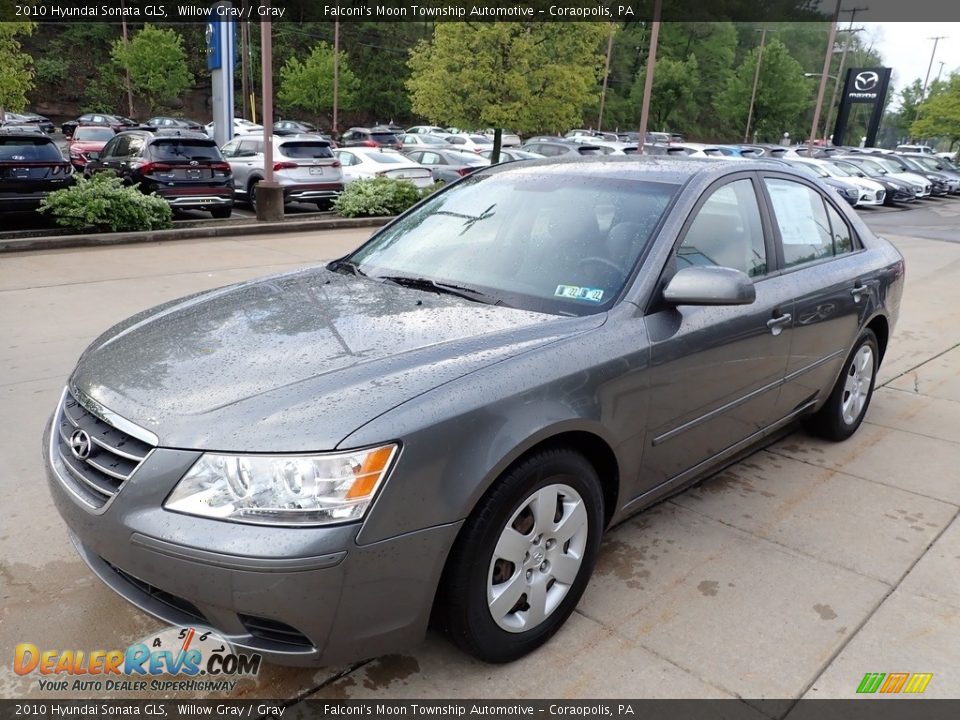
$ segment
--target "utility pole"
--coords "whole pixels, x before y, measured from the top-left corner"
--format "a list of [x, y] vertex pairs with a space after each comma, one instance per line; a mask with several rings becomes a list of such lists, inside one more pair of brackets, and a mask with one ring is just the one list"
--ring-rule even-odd
[[339, 78], [339, 21], [334, 21], [334, 45], [333, 68], [333, 107], [332, 134], [336, 139], [338, 131], [338, 112]]
[[[129, 67], [125, 64], [125, 88], [127, 97], [128, 109], [128, 117], [133, 118], [134, 112], [131, 80], [129, 71]], [[121, 14], [122, 37], [125, 52], [128, 48], [128, 35], [127, 26], [125, 18], [125, 14]], [[125, 12], [125, 0], [121, 0], [121, 11]], [[150, 108], [151, 113], [154, 108]]]
[[814, 141], [817, 135], [821, 111], [836, 37], [837, 25], [841, 8], [842, 0], [837, 0], [835, 10], [831, 21], [829, 38], [823, 66], [809, 139], [807, 153], [811, 158], [814, 154]]
[[607, 92], [612, 50], [612, 46], [615, 29], [615, 25], [611, 23], [609, 32], [603, 83], [597, 125], [597, 130], [602, 130], [602, 123], [604, 111], [605, 99]]
[[767, 27], [765, 23], [760, 31], [761, 37], [759, 46], [757, 63], [756, 65], [746, 127], [744, 135], [744, 143], [749, 142], [749, 135], [751, 127], [762, 62]]
[[919, 117], [921, 108], [924, 101], [925, 101], [929, 78], [936, 52], [939, 40], [947, 38], [949, 36], [937, 36], [928, 38], [934, 41], [934, 43], [931, 55], [920, 98], [918, 102], [914, 120], [915, 123]]
[[642, 102], [638, 144], [639, 152], [643, 154], [649, 117], [649, 108], [652, 91], [658, 39], [660, 27], [660, 20], [662, 8], [662, 0], [655, 1], [649, 48], [648, 53], [643, 97]]
[[[249, 23], [245, 20], [240, 20], [241, 63], [242, 107], [242, 117], [255, 121], [250, 115], [249, 110], [250, 87], [249, 80]], [[244, 18], [248, 17], [248, 0], [242, 0], [242, 9]]]
[[848, 10], [842, 10], [841, 12], [851, 12], [850, 23], [847, 30], [847, 35], [840, 63], [837, 71], [835, 85], [830, 103], [827, 108], [823, 134], [824, 139], [828, 137], [831, 115], [836, 104], [846, 59], [850, 48], [853, 33], [862, 31], [862, 29], [853, 30], [854, 19], [857, 12], [865, 11], [869, 10], [869, 7], [855, 7]]

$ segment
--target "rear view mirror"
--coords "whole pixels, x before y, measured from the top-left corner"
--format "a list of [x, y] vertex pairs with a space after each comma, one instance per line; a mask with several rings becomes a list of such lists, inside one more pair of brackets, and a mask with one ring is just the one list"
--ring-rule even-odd
[[666, 302], [676, 305], [738, 305], [754, 303], [756, 297], [756, 291], [753, 283], [749, 277], [741, 271], [730, 268], [713, 266], [696, 266], [681, 269], [670, 280], [663, 292], [663, 298]]

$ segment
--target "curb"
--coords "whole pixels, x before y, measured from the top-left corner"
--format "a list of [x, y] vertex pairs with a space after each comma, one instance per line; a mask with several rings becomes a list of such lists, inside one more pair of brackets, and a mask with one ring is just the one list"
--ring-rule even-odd
[[0, 253], [6, 253], [81, 247], [89, 247], [196, 239], [244, 236], [283, 233], [371, 227], [379, 227], [391, 221], [393, 217], [373, 217], [369, 218], [328, 218], [302, 221], [260, 222], [253, 220], [245, 223], [229, 224], [219, 224], [208, 227], [191, 227], [166, 230], [21, 238], [0, 240]]

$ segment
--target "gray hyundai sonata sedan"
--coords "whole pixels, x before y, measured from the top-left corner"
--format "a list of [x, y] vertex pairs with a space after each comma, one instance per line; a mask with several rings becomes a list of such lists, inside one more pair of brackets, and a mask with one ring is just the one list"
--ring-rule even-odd
[[439, 192], [380, 230], [356, 251], [331, 263], [200, 293], [133, 316], [100, 336], [79, 358], [48, 429], [44, 446], [51, 493], [82, 558], [107, 585], [141, 609], [172, 624], [213, 627], [233, 643], [285, 664], [331, 663], [404, 650], [422, 638], [431, 620], [466, 652], [493, 663], [516, 659], [548, 640], [571, 614], [591, 576], [605, 529], [745, 455], [795, 420], [833, 441], [848, 438], [862, 422], [898, 311], [904, 280], [904, 259], [825, 186], [786, 167], [742, 161], [605, 157], [564, 162], [535, 161], [485, 169]]

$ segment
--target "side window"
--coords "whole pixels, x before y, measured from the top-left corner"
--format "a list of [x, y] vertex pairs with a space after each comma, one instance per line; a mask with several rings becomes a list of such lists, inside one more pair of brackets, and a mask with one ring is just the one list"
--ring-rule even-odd
[[101, 158], [105, 158], [116, 154], [116, 150], [120, 142], [124, 140], [124, 138], [113, 138], [105, 145], [101, 153]]
[[118, 138], [110, 153], [111, 157], [126, 157], [128, 154], [131, 136], [126, 135]]
[[782, 238], [784, 258], [784, 267], [790, 267], [833, 255], [833, 240], [823, 199], [818, 191], [793, 181], [766, 177], [765, 182], [771, 198], [775, 217]]
[[694, 265], [728, 267], [742, 271], [751, 277], [765, 275], [768, 267], [759, 206], [753, 184], [748, 178], [728, 183], [715, 190], [698, 211], [677, 253], [677, 270]]
[[832, 207], [827, 205], [828, 214], [833, 238], [833, 254], [836, 255], [852, 252], [853, 248], [853, 243], [850, 228], [837, 211]]
[[225, 145], [222, 149], [222, 155], [226, 158], [235, 157], [237, 153], [239, 146], [239, 141], [231, 141]]
[[144, 138], [137, 136], [131, 136], [129, 142], [129, 144], [127, 149], [126, 156], [131, 157], [136, 157], [142, 155], [144, 148]]
[[337, 153], [337, 157], [340, 161], [342, 165], [348, 167], [356, 164], [354, 154], [346, 152]]
[[425, 152], [420, 155], [419, 163], [426, 165], [440, 165], [440, 157], [435, 153], [429, 152]]
[[461, 137], [456, 136], [448, 138], [448, 142], [452, 144], [458, 145], [462, 145], [466, 143], [466, 140]]

